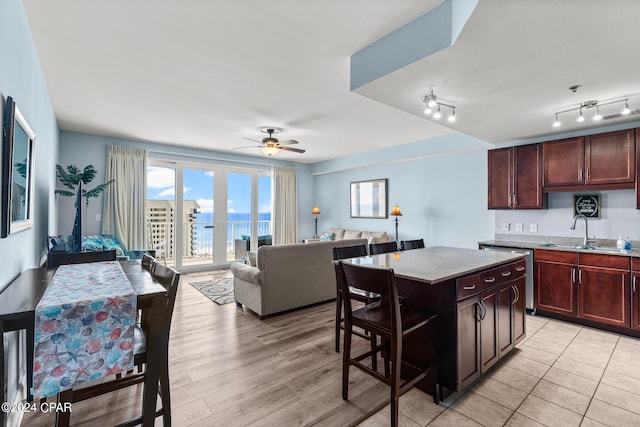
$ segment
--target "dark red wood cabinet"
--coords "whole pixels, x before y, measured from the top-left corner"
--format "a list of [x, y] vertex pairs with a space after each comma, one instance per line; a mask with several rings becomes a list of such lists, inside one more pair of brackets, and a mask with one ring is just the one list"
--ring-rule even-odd
[[630, 257], [627, 256], [543, 250], [536, 250], [534, 267], [535, 293], [535, 308], [542, 313], [556, 313], [568, 318], [574, 318], [590, 322], [590, 324], [607, 325], [623, 328], [631, 328], [634, 307], [632, 297]]
[[630, 298], [631, 302], [631, 329], [636, 331], [640, 331], [640, 258], [632, 258], [631, 261], [632, 266], [631, 281], [631, 294]]
[[624, 130], [542, 143], [543, 173], [543, 191], [565, 191], [595, 189], [631, 189], [635, 187], [636, 170], [635, 129]]
[[544, 209], [541, 170], [542, 152], [540, 143], [526, 145], [488, 151], [488, 209]]

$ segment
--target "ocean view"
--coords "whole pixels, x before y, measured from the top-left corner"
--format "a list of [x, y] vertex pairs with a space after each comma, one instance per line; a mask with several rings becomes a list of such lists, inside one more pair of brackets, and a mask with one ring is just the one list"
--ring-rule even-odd
[[[234, 244], [234, 240], [242, 238], [242, 235], [251, 235], [251, 213], [247, 212], [231, 212], [227, 214], [227, 246], [228, 250], [232, 250]], [[196, 236], [194, 243], [198, 252], [209, 249], [213, 247], [213, 235], [214, 213], [208, 212], [206, 213], [200, 213], [196, 214], [195, 226]], [[262, 212], [258, 214], [258, 235], [271, 234], [271, 212]]]

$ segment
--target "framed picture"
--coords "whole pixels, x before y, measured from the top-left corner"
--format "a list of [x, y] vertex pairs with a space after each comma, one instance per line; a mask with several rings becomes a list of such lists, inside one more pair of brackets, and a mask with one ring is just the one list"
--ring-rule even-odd
[[600, 194], [574, 194], [574, 216], [580, 214], [581, 214], [588, 218], [600, 218]]
[[32, 224], [33, 198], [33, 150], [35, 134], [17, 107], [12, 97], [7, 97], [3, 117], [3, 126], [4, 134], [2, 150], [2, 192], [1, 196], [2, 216], [2, 223], [0, 229], [0, 236], [4, 237], [31, 228]]
[[354, 182], [350, 183], [350, 216], [353, 218], [388, 218], [387, 205], [387, 179], [377, 179], [374, 180]]

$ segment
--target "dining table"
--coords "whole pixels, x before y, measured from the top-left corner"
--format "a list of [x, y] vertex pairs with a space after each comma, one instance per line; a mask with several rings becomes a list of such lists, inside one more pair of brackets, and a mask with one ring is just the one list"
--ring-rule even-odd
[[[145, 427], [154, 425], [160, 368], [168, 362], [168, 335], [162, 327], [166, 313], [167, 290], [146, 270], [141, 265], [139, 261], [117, 261], [135, 293], [136, 306], [149, 320], [147, 334], [147, 352], [155, 356], [148, 359], [145, 370], [142, 412], [142, 423]], [[27, 269], [0, 292], [0, 348], [4, 349], [4, 332], [26, 330], [26, 357], [24, 362], [27, 372], [27, 402], [31, 402], [33, 398], [34, 343], [36, 310], [44, 294], [54, 278], [57, 269], [39, 268]], [[5, 376], [5, 352], [0, 350], [0, 370], [5, 386], [7, 382]], [[1, 427], [7, 424], [7, 411], [0, 411]], [[0, 398], [3, 403], [7, 402], [4, 385], [0, 390]], [[87, 276], [87, 289], [91, 289], [91, 274]]]

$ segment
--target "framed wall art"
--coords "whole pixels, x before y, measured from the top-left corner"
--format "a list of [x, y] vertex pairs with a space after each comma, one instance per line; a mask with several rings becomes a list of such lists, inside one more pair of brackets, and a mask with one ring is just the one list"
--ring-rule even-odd
[[35, 136], [33, 131], [11, 97], [8, 97], [4, 107], [3, 122], [2, 170], [2, 192], [1, 196], [2, 216], [2, 223], [0, 229], [1, 237], [6, 237], [11, 234], [31, 228], [32, 224], [33, 198], [33, 151]]
[[388, 218], [387, 203], [387, 179], [375, 179], [377, 180], [359, 181], [350, 183], [350, 216], [353, 218]]

